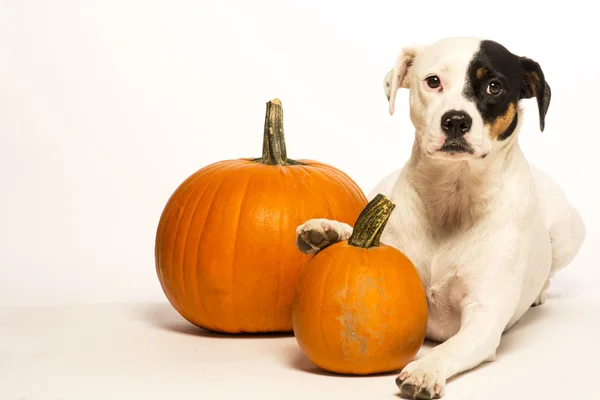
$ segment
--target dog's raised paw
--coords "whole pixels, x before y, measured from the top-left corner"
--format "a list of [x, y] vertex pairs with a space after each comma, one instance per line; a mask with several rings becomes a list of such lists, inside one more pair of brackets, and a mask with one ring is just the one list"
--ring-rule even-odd
[[399, 388], [403, 397], [410, 399], [421, 399], [428, 400], [441, 398], [444, 392], [445, 380], [440, 370], [423, 362], [415, 361], [405, 367], [396, 379], [396, 384]]
[[344, 233], [337, 221], [332, 221], [325, 219], [312, 219], [297, 228], [296, 233], [296, 245], [301, 252], [307, 254], [315, 254], [324, 248], [341, 240], [344, 235]]

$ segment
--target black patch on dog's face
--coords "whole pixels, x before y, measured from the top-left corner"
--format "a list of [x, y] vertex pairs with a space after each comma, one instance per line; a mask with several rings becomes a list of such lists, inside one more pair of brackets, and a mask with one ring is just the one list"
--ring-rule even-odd
[[550, 89], [538, 64], [532, 60], [515, 55], [498, 43], [490, 40], [483, 40], [480, 45], [479, 51], [475, 54], [468, 68], [464, 93], [465, 97], [473, 101], [481, 115], [484, 122], [489, 128], [491, 139], [502, 140], [508, 139], [516, 129], [518, 116], [517, 105], [519, 100], [536, 96], [540, 113], [540, 128], [544, 130], [544, 121], [550, 100]]
[[[467, 80], [465, 88], [465, 96], [474, 102], [485, 124], [490, 126], [490, 136], [503, 140], [507, 139], [515, 129], [509, 130], [516, 115], [516, 104], [519, 98], [523, 76], [523, 71], [518, 57], [514, 55], [501, 45], [493, 41], [482, 41], [479, 51], [475, 54], [470, 64], [467, 74]], [[499, 93], [491, 94], [486, 92], [490, 84], [499, 87]]]

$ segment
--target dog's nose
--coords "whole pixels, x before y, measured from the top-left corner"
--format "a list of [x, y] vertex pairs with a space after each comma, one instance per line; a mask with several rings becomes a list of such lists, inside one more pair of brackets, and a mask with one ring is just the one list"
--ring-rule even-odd
[[450, 137], [458, 137], [462, 136], [467, 133], [470, 129], [472, 124], [472, 118], [466, 113], [462, 111], [452, 110], [447, 112], [442, 116], [441, 121], [441, 126], [446, 135]]

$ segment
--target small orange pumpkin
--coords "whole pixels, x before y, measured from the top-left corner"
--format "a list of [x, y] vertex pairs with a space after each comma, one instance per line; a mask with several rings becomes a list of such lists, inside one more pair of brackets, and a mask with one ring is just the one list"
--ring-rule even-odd
[[248, 158], [220, 161], [204, 167], [190, 176], [176, 189], [165, 206], [157, 228], [155, 246], [156, 272], [165, 295], [174, 308], [191, 323], [209, 330], [229, 333], [288, 332], [292, 331], [291, 310], [295, 286], [301, 270], [310, 257], [297, 251], [295, 244], [297, 227], [309, 219], [322, 217], [351, 222], [358, 216], [368, 200], [354, 181], [342, 171], [320, 162], [308, 160], [293, 160], [288, 158], [284, 138], [282, 104], [277, 98], [267, 103], [262, 157], [257, 159]]
[[416, 269], [410, 260], [397, 249], [380, 243], [381, 234], [395, 205], [380, 193], [367, 205], [356, 222], [350, 240], [336, 243], [318, 252], [304, 269], [298, 281], [292, 312], [293, 328], [298, 344], [306, 356], [318, 367], [334, 373], [361, 375], [390, 372], [401, 369], [413, 359], [424, 341], [427, 325], [428, 312], [425, 291]]

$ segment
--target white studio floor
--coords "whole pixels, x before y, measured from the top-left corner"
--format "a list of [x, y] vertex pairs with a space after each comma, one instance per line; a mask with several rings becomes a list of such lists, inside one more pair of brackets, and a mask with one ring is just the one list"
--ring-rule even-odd
[[[329, 400], [344, 399], [399, 399], [394, 374], [372, 377], [344, 377], [322, 373], [304, 357], [292, 336], [250, 337], [223, 337], [209, 334], [187, 323], [165, 301], [164, 303], [78, 306], [59, 308], [0, 308], [0, 400], [26, 400], [205, 399], [209, 400], [232, 399], [325, 399]], [[551, 287], [546, 304], [530, 310], [525, 319], [505, 335], [496, 360], [449, 381], [444, 398], [449, 400], [550, 399], [600, 398], [600, 322], [600, 295], [576, 282], [560, 276]], [[430, 347], [426, 344], [417, 357]]]

